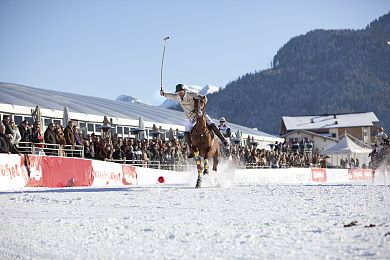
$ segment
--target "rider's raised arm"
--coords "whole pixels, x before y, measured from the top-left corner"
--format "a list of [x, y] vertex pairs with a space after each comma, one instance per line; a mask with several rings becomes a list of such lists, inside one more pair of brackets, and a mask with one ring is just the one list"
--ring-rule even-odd
[[160, 94], [168, 99], [175, 100], [179, 99], [178, 98], [177, 94], [173, 93], [169, 93], [163, 92]]

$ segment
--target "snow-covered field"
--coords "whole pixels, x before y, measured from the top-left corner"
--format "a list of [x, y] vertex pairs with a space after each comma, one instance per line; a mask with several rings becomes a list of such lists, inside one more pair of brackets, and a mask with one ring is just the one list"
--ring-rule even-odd
[[[117, 188], [100, 188], [26, 189], [20, 191], [0, 193], [0, 259], [100, 259], [265, 259], [344, 259], [359, 258], [390, 259], [390, 185], [352, 184], [339, 185], [264, 185], [217, 187], [195, 189], [191, 187], [169, 186]], [[343, 227], [356, 220], [356, 225]]]

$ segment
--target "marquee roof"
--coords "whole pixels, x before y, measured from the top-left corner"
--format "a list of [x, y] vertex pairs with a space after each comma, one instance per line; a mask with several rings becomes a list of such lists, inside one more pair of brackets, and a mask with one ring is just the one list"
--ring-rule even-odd
[[346, 135], [338, 142], [338, 143], [333, 146], [329, 148], [324, 150], [323, 153], [328, 154], [345, 154], [360, 153], [364, 153], [369, 154], [372, 150], [361, 147], [355, 143]]
[[[64, 111], [64, 107], [67, 106], [70, 112], [89, 115], [96, 115], [134, 120], [138, 121], [141, 116], [146, 124], [146, 122], [158, 124], [171, 125], [174, 127], [184, 125], [184, 113], [182, 112], [141, 103], [130, 103], [95, 97], [57, 91], [37, 88], [15, 84], [0, 82], [0, 105], [3, 104], [15, 106], [22, 106], [34, 108], [38, 105], [43, 109], [49, 109], [53, 110]], [[265, 139], [279, 139], [281, 138], [250, 128], [230, 123], [229, 124], [233, 132], [240, 130], [246, 135], [253, 135], [261, 137]], [[212, 119], [217, 123], [218, 119]]]

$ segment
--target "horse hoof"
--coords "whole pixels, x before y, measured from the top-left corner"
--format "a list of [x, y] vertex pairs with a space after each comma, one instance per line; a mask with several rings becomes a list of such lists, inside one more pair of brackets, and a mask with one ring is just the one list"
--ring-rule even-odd
[[203, 173], [203, 175], [208, 175], [209, 174], [208, 170], [204, 170]]
[[195, 188], [200, 188], [201, 186], [201, 180], [202, 179], [198, 178]]

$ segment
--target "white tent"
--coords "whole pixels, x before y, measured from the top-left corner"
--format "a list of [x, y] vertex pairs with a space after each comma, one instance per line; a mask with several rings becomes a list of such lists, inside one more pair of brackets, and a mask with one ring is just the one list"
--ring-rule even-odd
[[[342, 159], [346, 158], [350, 162], [352, 157], [354, 160], [358, 159], [360, 163], [360, 166], [364, 164], [368, 165], [369, 161], [369, 159], [368, 155], [371, 151], [371, 149], [364, 148], [360, 146], [351, 140], [348, 136], [349, 135], [344, 135], [344, 137], [336, 144], [322, 151], [322, 154], [325, 154], [331, 156], [330, 160], [333, 165], [339, 165], [339, 158]], [[335, 158], [336, 156], [336, 160], [335, 162]]]

